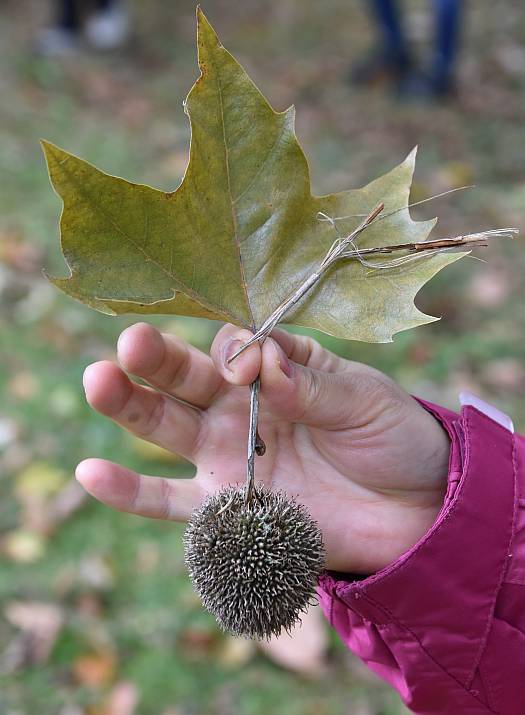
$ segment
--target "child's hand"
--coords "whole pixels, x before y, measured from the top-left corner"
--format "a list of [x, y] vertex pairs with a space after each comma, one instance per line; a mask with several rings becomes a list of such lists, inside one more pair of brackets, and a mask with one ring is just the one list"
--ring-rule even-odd
[[[256, 480], [277, 489], [281, 488], [306, 505], [324, 533], [328, 568], [344, 572], [370, 573], [382, 568], [412, 546], [431, 526], [441, 506], [446, 485], [449, 439], [437, 421], [393, 382], [375, 369], [334, 356], [312, 339], [276, 330], [261, 346], [254, 344], [227, 366], [226, 359], [252, 334], [228, 324], [216, 335], [210, 357], [169, 334], [161, 334], [148, 324], [140, 323], [125, 330], [118, 341], [118, 356], [121, 367], [106, 361], [88, 366], [83, 381], [89, 405], [136, 435], [182, 455], [197, 465], [196, 478], [175, 480], [143, 476], [105, 460], [87, 459], [77, 467], [77, 478], [94, 497], [117, 509], [155, 518], [186, 520], [207, 494], [227, 484], [245, 481], [248, 421], [248, 386], [260, 370], [261, 384], [259, 431], [268, 448], [264, 457], [256, 457]], [[152, 388], [132, 383], [126, 372], [146, 380]]]

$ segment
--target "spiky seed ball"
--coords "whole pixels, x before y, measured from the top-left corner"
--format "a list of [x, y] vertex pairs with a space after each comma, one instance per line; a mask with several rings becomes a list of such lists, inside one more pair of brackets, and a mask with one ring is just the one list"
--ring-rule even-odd
[[268, 638], [292, 627], [307, 608], [315, 592], [316, 581], [324, 563], [324, 550], [321, 532], [305, 508], [283, 492], [269, 490], [261, 485], [255, 485], [250, 505], [246, 504], [244, 487], [227, 487], [212, 495], [192, 515], [184, 536], [186, 562], [192, 582], [204, 605], [216, 618], [221, 627], [232, 634], [255, 638]]

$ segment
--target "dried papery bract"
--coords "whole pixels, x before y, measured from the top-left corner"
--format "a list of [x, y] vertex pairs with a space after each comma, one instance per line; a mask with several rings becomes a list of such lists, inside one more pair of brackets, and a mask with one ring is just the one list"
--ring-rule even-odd
[[191, 579], [205, 606], [215, 617], [222, 628], [235, 635], [261, 639], [275, 635], [294, 626], [313, 601], [317, 579], [324, 565], [324, 550], [321, 532], [305, 508], [282, 491], [272, 491], [257, 483], [253, 488], [251, 499], [247, 502], [245, 488], [229, 486], [208, 497], [201, 507], [193, 513], [185, 533], [185, 556]]

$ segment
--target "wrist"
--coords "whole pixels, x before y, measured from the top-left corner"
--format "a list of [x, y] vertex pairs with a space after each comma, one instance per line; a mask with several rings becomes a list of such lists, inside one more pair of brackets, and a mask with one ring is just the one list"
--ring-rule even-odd
[[416, 442], [416, 455], [419, 463], [420, 477], [420, 483], [423, 489], [435, 490], [436, 497], [441, 504], [447, 487], [447, 482], [450, 465], [452, 438], [455, 437], [440, 419], [438, 413], [431, 404], [417, 398], [413, 398], [417, 405], [416, 423], [418, 427]]
[[338, 539], [334, 545], [333, 554], [329, 553], [328, 568], [339, 572], [369, 575], [385, 568], [411, 549], [432, 527], [444, 506], [447, 490], [453, 435], [432, 410], [416, 398], [409, 410], [410, 416], [402, 430], [408, 437], [392, 465], [401, 475], [396, 489], [391, 486], [374, 486], [366, 510], [354, 516], [353, 526], [347, 544]]

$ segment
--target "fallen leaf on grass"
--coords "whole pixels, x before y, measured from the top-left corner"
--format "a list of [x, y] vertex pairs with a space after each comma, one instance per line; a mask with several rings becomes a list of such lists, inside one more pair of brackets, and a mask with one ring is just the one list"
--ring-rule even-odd
[[31, 241], [24, 240], [20, 232], [13, 230], [0, 231], [0, 262], [19, 272], [33, 274], [40, 274], [43, 257], [43, 252], [41, 248]]
[[91, 707], [89, 710], [89, 715], [134, 715], [138, 703], [139, 697], [138, 689], [134, 683], [130, 681], [121, 681], [115, 684], [108, 695], [100, 706]]
[[257, 651], [256, 643], [251, 640], [229, 636], [226, 637], [217, 654], [217, 661], [223, 666], [230, 668], [238, 667], [246, 664], [254, 657]]
[[88, 654], [77, 657], [72, 666], [73, 673], [77, 681], [82, 685], [96, 688], [106, 686], [114, 679], [117, 666], [117, 661], [115, 655], [112, 651], [106, 650]]
[[59, 468], [54, 465], [44, 462], [37, 461], [28, 466], [16, 476], [14, 491], [16, 497], [23, 503], [24, 501], [35, 497], [40, 498], [47, 498], [52, 495], [57, 493], [65, 482], [68, 476], [65, 470]]
[[21, 471], [17, 476], [15, 482], [14, 493], [21, 507], [21, 524], [24, 529], [35, 533], [41, 536], [48, 536], [67, 518], [73, 514], [82, 504], [86, 499], [85, 491], [70, 476], [66, 471], [46, 462], [34, 462]]
[[7, 533], [0, 542], [0, 552], [13, 561], [23, 563], [31, 563], [41, 558], [45, 552], [46, 545], [42, 536], [34, 532], [22, 529], [18, 529]]
[[88, 500], [88, 496], [84, 489], [75, 480], [71, 479], [58, 493], [49, 505], [50, 519], [55, 527], [73, 514]]
[[178, 640], [178, 647], [185, 657], [191, 660], [199, 661], [209, 658], [211, 653], [217, 645], [219, 636], [217, 630], [213, 626], [207, 627], [195, 625], [184, 629], [181, 633]]
[[114, 574], [112, 565], [110, 560], [99, 554], [90, 554], [85, 556], [79, 561], [77, 577], [78, 583], [96, 591], [105, 591], [109, 590], [113, 587], [114, 579]]
[[12, 398], [23, 401], [27, 401], [33, 398], [39, 393], [40, 387], [40, 383], [36, 376], [31, 372], [26, 370], [22, 370], [15, 373], [9, 381], [7, 387], [7, 391]]
[[9, 623], [21, 631], [7, 647], [2, 659], [2, 671], [13, 672], [29, 665], [42, 664], [47, 661], [64, 621], [64, 614], [62, 609], [54, 604], [30, 601], [12, 601], [5, 606], [4, 615]]

